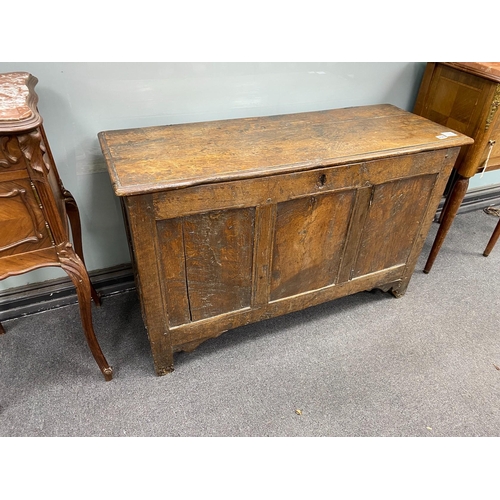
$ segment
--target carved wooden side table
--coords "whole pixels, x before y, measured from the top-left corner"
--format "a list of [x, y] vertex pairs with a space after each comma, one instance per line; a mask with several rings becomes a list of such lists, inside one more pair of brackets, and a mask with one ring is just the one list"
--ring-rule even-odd
[[500, 105], [500, 62], [480, 63], [476, 62], [462, 63], [428, 63], [424, 75], [413, 112], [445, 126], [474, 138], [474, 144], [462, 148], [455, 167], [455, 175], [440, 218], [440, 226], [423, 272], [430, 271], [459, 208], [467, 191], [470, 178], [484, 170], [495, 170], [500, 168], [500, 121], [498, 109]]
[[[77, 205], [72, 195], [62, 186], [37, 107], [38, 98], [34, 90], [37, 79], [28, 73], [0, 73], [0, 280], [46, 266], [58, 266], [66, 271], [76, 288], [84, 332], [91, 351], [106, 380], [112, 380], [112, 371], [101, 350], [93, 329], [91, 310], [91, 298], [100, 306], [100, 299], [90, 281], [83, 259], [80, 219]], [[70, 241], [68, 219], [71, 224], [74, 248]], [[0, 333], [5, 333], [4, 329], [0, 324]]]

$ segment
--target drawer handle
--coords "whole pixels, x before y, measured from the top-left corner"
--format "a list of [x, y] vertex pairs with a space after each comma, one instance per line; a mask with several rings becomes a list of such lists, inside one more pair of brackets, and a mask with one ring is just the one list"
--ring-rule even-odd
[[319, 177], [318, 181], [318, 185], [320, 188], [324, 187], [325, 184], [327, 179], [326, 174], [321, 174]]

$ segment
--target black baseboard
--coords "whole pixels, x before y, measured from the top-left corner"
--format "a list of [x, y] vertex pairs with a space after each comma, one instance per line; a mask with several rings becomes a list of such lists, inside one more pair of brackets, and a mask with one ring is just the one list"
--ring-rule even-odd
[[[0, 292], [0, 302], [2, 306], [0, 312], [0, 321], [11, 319], [59, 307], [70, 304], [77, 303], [77, 298], [75, 288], [69, 278], [61, 278], [16, 288], [9, 289], [4, 292]], [[135, 289], [133, 271], [130, 263], [89, 273], [92, 282], [97, 291], [104, 297], [118, 293]], [[500, 204], [500, 184], [481, 188], [471, 189], [467, 193], [459, 210], [459, 214], [473, 211]], [[436, 219], [442, 211], [444, 200], [442, 200], [436, 214]]]
[[[77, 297], [75, 287], [69, 278], [60, 278], [9, 289], [0, 293], [0, 321], [11, 319], [52, 309], [71, 304], [77, 303]], [[95, 289], [103, 297], [135, 289], [134, 277], [131, 265], [127, 264], [88, 273]]]
[[[500, 204], [500, 184], [496, 184], [490, 186], [471, 189], [467, 192], [459, 209], [458, 213], [461, 214]], [[436, 219], [438, 218], [442, 211], [444, 204], [444, 198], [440, 203], [436, 215]]]

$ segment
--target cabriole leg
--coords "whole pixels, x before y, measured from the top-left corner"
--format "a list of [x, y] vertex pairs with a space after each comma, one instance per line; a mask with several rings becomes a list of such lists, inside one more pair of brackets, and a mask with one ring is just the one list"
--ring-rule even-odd
[[59, 249], [58, 253], [61, 266], [69, 276], [76, 287], [82, 323], [87, 342], [94, 358], [103, 374], [106, 381], [111, 381], [113, 373], [112, 368], [105, 359], [100, 347], [93, 328], [91, 308], [91, 286], [87, 271], [82, 261], [74, 251], [70, 244], [66, 244], [64, 247]]
[[[74, 198], [70, 192], [64, 189], [63, 193], [66, 211], [70, 222], [73, 239], [74, 249], [77, 254], [83, 263], [85, 263], [83, 252], [81, 229], [81, 222], [78, 207]], [[101, 301], [99, 295], [91, 283], [91, 295], [96, 306], [101, 306]]]

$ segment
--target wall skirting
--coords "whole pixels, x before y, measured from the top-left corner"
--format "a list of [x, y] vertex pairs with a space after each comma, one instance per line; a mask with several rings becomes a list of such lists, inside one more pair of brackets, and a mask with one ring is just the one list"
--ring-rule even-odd
[[[9, 289], [0, 293], [0, 321], [11, 319], [71, 304], [77, 303], [76, 290], [69, 278], [61, 278]], [[135, 289], [134, 277], [131, 265], [127, 264], [96, 271], [89, 272], [90, 279], [98, 293], [103, 297], [126, 291]]]
[[[467, 192], [461, 205], [458, 214], [465, 213], [485, 208], [491, 206], [500, 204], [500, 184], [490, 185], [490, 186], [471, 189]], [[444, 199], [442, 199], [436, 213], [436, 219], [440, 214], [444, 205]]]
[[[71, 304], [77, 303], [75, 288], [68, 277], [48, 281], [10, 289], [0, 293], [0, 302], [2, 306], [0, 310], [0, 321], [11, 319]], [[104, 297], [118, 293], [135, 289], [133, 271], [130, 264], [123, 265], [97, 271], [93, 271], [89, 273], [92, 282], [97, 291]], [[472, 189], [468, 191], [459, 210], [459, 214], [478, 210], [495, 205], [500, 205], [500, 184], [485, 187]], [[445, 204], [442, 199], [436, 214], [436, 220]]]

